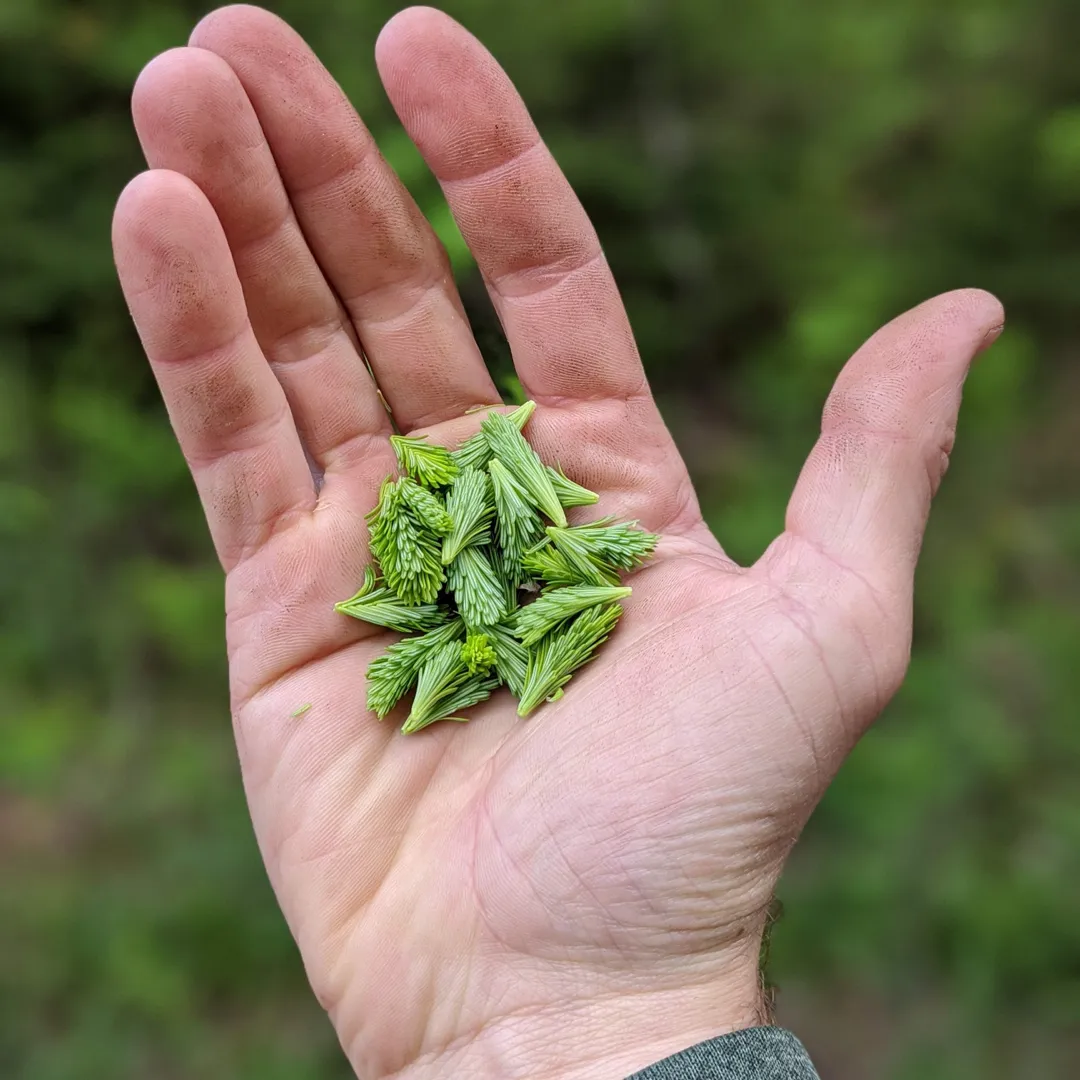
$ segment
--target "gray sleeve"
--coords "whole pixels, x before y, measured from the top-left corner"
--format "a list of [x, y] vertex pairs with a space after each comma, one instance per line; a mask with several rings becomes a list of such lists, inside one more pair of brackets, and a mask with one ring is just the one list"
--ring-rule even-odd
[[627, 1080], [820, 1080], [803, 1046], [792, 1033], [777, 1027], [758, 1027], [737, 1032], [704, 1042], [673, 1055], [633, 1075]]

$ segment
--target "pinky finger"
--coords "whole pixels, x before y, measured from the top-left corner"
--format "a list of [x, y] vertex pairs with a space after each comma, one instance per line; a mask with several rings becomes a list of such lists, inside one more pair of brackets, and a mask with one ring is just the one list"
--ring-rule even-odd
[[134, 179], [120, 196], [113, 220], [113, 248], [122, 288], [169, 413], [179, 443], [196, 482], [219, 558], [227, 571], [262, 546], [283, 523], [311, 510], [315, 502], [314, 484], [285, 396], [260, 350], [248, 320], [242, 291], [223, 230], [208, 200], [190, 180], [176, 173], [156, 169]]

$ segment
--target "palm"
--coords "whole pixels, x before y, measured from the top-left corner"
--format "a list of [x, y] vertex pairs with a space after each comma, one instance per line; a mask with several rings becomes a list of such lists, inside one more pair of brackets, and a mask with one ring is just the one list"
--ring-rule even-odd
[[[470, 725], [441, 725], [408, 740], [364, 713], [364, 668], [387, 638], [332, 611], [355, 588], [367, 558], [363, 515], [392, 464], [388, 419], [356, 346], [359, 340], [398, 425], [450, 445], [476, 428], [471, 408], [498, 400], [471, 337], [438, 245], [326, 74], [282, 23], [254, 9], [227, 9], [199, 25], [192, 49], [167, 54], [146, 71], [135, 94], [136, 121], [151, 167], [120, 199], [115, 237], [121, 279], [199, 487], [227, 578], [227, 615], [235, 725], [248, 798], [267, 868], [319, 995], [361, 1076], [454, 1061], [463, 1073], [541, 1074], [505, 1046], [546, 1031], [558, 1009], [579, 1007], [607, 1069], [636, 1065], [645, 1045], [670, 1048], [755, 1018], [756, 953], [765, 909], [788, 848], [847, 750], [894, 689], [905, 667], [912, 567], [929, 499], [948, 449], [964, 369], [1001, 314], [983, 293], [952, 294], [890, 325], [850, 363], [833, 393], [822, 438], [793, 497], [786, 532], [751, 570], [732, 565], [704, 526], [685, 471], [649, 396], [625, 317], [592, 231], [503, 74], [475, 41], [444, 17], [418, 10], [397, 18], [379, 46], [380, 69], [395, 106], [442, 184], [491, 290], [525, 386], [540, 403], [529, 433], [541, 453], [602, 494], [598, 511], [638, 519], [664, 536], [655, 562], [637, 574], [626, 617], [596, 663], [578, 675], [566, 696], [523, 723], [504, 694], [475, 710]], [[654, 1028], [659, 1005], [684, 1017], [681, 1028]], [[572, 1056], [550, 1051], [553, 1075], [572, 1075]]]

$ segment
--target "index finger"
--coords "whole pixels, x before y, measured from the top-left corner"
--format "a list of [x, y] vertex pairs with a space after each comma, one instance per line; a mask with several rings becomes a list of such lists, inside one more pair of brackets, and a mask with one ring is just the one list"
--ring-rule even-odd
[[621, 399], [648, 394], [646, 380], [623, 305], [593, 226], [541, 137], [507, 75], [481, 43], [449, 17], [433, 9], [417, 7], [401, 12], [386, 25], [376, 45], [376, 59], [382, 80], [399, 117], [441, 185], [460, 228], [481, 269], [510, 344], [519, 376], [529, 395], [545, 405], [567, 399]]

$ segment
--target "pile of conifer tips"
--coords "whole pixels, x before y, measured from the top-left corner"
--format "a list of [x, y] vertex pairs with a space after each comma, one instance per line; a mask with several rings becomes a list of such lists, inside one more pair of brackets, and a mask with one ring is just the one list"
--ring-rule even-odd
[[371, 552], [378, 565], [366, 569], [363, 585], [354, 597], [335, 605], [338, 612], [400, 632], [418, 634], [395, 643], [369, 665], [367, 707], [383, 719], [411, 689], [415, 691], [403, 731], [411, 734], [441, 719], [466, 720], [459, 712], [488, 698], [501, 683], [519, 701], [518, 714], [524, 718], [544, 701], [557, 699], [574, 672], [591, 659], [617, 623], [630, 588], [620, 585], [620, 573], [632, 570], [653, 553], [658, 537], [631, 524], [607, 518], [576, 526], [568, 525], [565, 508], [594, 504], [599, 497], [541, 461], [521, 432], [536, 406], [530, 401], [510, 413], [489, 412], [479, 432], [454, 451], [430, 444], [425, 438], [391, 437], [403, 476], [384, 481], [376, 507], [367, 515]]

